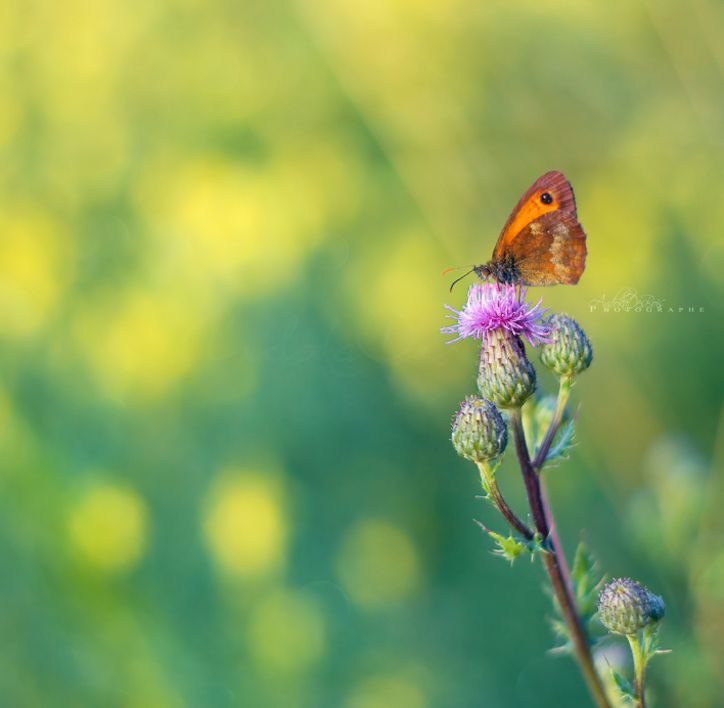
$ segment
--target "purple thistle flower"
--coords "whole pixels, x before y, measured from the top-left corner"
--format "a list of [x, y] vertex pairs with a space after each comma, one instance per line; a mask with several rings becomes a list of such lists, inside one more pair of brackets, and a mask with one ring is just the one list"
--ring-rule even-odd
[[541, 308], [542, 298], [532, 307], [525, 301], [526, 289], [513, 285], [505, 285], [494, 283], [475, 283], [468, 290], [467, 302], [459, 312], [448, 305], [444, 305], [452, 314], [445, 317], [456, 320], [455, 324], [442, 328], [441, 333], [458, 335], [451, 343], [467, 338], [481, 339], [485, 333], [504, 329], [512, 335], [525, 338], [532, 347], [548, 341], [549, 327], [541, 320], [547, 311]]

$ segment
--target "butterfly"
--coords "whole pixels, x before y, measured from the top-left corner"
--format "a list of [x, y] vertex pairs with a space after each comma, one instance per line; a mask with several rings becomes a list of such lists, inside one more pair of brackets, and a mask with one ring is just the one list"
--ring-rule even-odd
[[563, 174], [557, 171], [551, 171], [538, 178], [521, 198], [503, 227], [489, 262], [472, 268], [467, 274], [474, 272], [482, 279], [492, 278], [500, 283], [511, 283], [533, 286], [543, 286], [559, 284], [576, 284], [584, 271], [586, 255], [586, 235], [577, 219], [576, 205], [572, 187]]

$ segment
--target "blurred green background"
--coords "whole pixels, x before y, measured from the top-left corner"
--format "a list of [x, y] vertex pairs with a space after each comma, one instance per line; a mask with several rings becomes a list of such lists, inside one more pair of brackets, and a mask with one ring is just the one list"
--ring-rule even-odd
[[[633, 575], [667, 599], [663, 644], [675, 652], [653, 663], [650, 678], [656, 706], [724, 706], [724, 484], [719, 473], [724, 452], [722, 298], [724, 186], [724, 4], [712, 0], [611, 2], [408, 0], [234, 2], [230, 0], [68, 0], [62, 3], [6, 0], [0, 4], [0, 408], [0, 706], [453, 708], [588, 705], [582, 681], [571, 660], [545, 655], [552, 643], [541, 567], [493, 558], [472, 517], [503, 531], [503, 524], [479, 500], [474, 468], [456, 457], [448, 441], [450, 415], [474, 386], [475, 344], [445, 346], [443, 304], [461, 305], [466, 287], [449, 294], [443, 267], [486, 260], [507, 213], [530, 183], [547, 169], [562, 169], [573, 182], [589, 244], [588, 268], [579, 286], [536, 291], [550, 308], [574, 314], [593, 340], [596, 361], [574, 390], [579, 444], [568, 461], [549, 474], [552, 498], [569, 554], [581, 530], [609, 575]], [[590, 304], [632, 290], [663, 302], [663, 312], [607, 312]], [[524, 508], [516, 467], [510, 458], [499, 475], [513, 505]]]

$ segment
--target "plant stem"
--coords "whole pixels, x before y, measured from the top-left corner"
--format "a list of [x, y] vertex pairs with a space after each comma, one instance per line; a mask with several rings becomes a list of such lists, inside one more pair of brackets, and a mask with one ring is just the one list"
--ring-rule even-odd
[[545, 487], [544, 480], [539, 477], [540, 493], [544, 511], [548, 525], [550, 542], [558, 558], [561, 572], [568, 592], [571, 597], [575, 595], [570, 576], [570, 572], [558, 531], [555, 523]]
[[532, 466], [529, 456], [522, 424], [520, 409], [512, 409], [511, 414], [511, 424], [518, 458], [521, 469], [531, 511], [537, 531], [541, 533], [543, 539], [547, 539], [549, 535], [549, 528], [540, 493], [540, 481]]
[[645, 702], [644, 683], [646, 663], [639, 640], [637, 635], [626, 635], [631, 648], [634, 664], [634, 676], [635, 708], [645, 708]]
[[[532, 463], [536, 472], [540, 473], [548, 453], [560, 426], [570, 394], [572, 383], [572, 377], [562, 376], [559, 380], [559, 388], [555, 411], [545, 435]], [[555, 524], [553, 519], [550, 505], [543, 480], [540, 479], [540, 491], [544, 510], [548, 524], [551, 543], [559, 559], [561, 569], [569, 594], [573, 595], [573, 589], [563, 547]]]
[[476, 463], [479, 469], [484, 488], [497, 508], [511, 526], [528, 540], [532, 540], [534, 536], [533, 532], [515, 513], [507, 503], [500, 492], [495, 475], [488, 462]]
[[545, 435], [532, 463], [535, 470], [539, 472], [544, 464], [549, 451], [562, 420], [563, 416], [568, 400], [573, 379], [569, 376], [562, 376], [559, 381], [559, 388], [556, 407], [555, 411]]
[[[549, 577], [552, 588], [569, 632], [574, 652], [594, 701], [599, 708], [612, 708], [603, 685], [594, 665], [588, 638], [577, 610], [571, 589], [561, 565], [564, 561], [553, 543], [551, 550], [542, 554], [543, 563]], [[540, 481], [531, 461], [526, 443], [519, 409], [514, 409], [511, 413], [511, 421], [518, 459], [523, 476], [529, 503], [537, 531], [542, 535], [544, 539], [548, 539], [550, 526], [549, 521], [550, 512], [546, 513], [541, 492]]]

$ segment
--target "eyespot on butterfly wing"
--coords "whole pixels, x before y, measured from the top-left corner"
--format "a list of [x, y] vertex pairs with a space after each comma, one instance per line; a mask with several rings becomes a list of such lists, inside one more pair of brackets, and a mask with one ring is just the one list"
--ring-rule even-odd
[[569, 213], [557, 211], [547, 213], [536, 219], [523, 228], [507, 249], [505, 257], [514, 264], [515, 274], [515, 281], [523, 285], [542, 286], [561, 284], [577, 284], [584, 270], [587, 252], [586, 245], [586, 236], [581, 226], [575, 217]]
[[499, 257], [507, 247], [522, 231], [530, 223], [546, 213], [557, 211], [571, 214], [574, 218], [577, 217], [575, 198], [571, 185], [562, 173], [558, 171], [549, 171], [536, 180], [524, 194], [516, 205], [502, 229], [493, 253], [493, 258]]
[[571, 185], [561, 172], [551, 171], [538, 178], [521, 198], [506, 222], [495, 246], [492, 261], [481, 269], [502, 282], [515, 282], [525, 285], [577, 284], [585, 267], [586, 249], [586, 235], [577, 219], [575, 197]]

